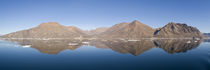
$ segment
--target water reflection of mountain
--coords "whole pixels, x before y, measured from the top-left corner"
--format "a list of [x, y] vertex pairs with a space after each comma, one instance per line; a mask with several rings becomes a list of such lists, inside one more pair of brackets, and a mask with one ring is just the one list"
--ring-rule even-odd
[[22, 45], [31, 45], [31, 48], [34, 48], [38, 50], [43, 53], [52, 54], [57, 54], [62, 51], [67, 49], [72, 50], [74, 50], [82, 46], [87, 44], [91, 46], [94, 46], [98, 48], [107, 49], [111, 49], [114, 51], [124, 54], [131, 54], [136, 56], [153, 48], [160, 48], [164, 50], [169, 53], [176, 53], [185, 52], [191, 49], [198, 47], [199, 45], [202, 41], [200, 40], [188, 40], [184, 39], [180, 40], [176, 39], [170, 39], [166, 40], [145, 40], [133, 41], [115, 40], [89, 40], [84, 41], [78, 40], [9, 40], [12, 41], [17, 42]]
[[201, 40], [155, 40], [154, 43], [156, 46], [156, 47], [161, 48], [167, 52], [170, 53], [176, 53], [185, 52], [191, 49], [198, 47], [201, 42]]
[[206, 39], [202, 42], [210, 42], [210, 39]]
[[[154, 47], [155, 47], [152, 41], [146, 40], [142, 41], [97, 41], [101, 43], [99, 44], [94, 44], [93, 47], [94, 45], [99, 48], [100, 48], [100, 47], [105, 47], [113, 50], [117, 52], [124, 53], [122, 54], [129, 53], [135, 55], [135, 56], [147, 51]], [[101, 46], [99, 47], [97, 46]]]
[[[79, 41], [73, 40], [75, 41], [69, 40], [26, 40], [22, 39], [22, 40], [20, 39], [18, 40], [9, 40], [11, 41], [18, 42], [19, 44], [24, 46], [25, 45], [31, 45], [31, 48], [34, 48], [38, 50], [43, 53], [52, 54], [57, 54], [62, 51], [65, 50], [69, 49], [70, 50], [74, 50], [80, 47], [81, 47], [81, 42]], [[69, 42], [74, 42], [79, 44], [77, 45], [69, 45]]]

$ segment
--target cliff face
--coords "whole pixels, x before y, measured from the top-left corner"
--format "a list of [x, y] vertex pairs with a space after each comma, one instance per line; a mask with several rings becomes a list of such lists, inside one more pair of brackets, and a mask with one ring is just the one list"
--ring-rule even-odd
[[156, 30], [136, 20], [130, 23], [123, 23], [117, 24], [113, 26], [104, 32], [100, 34], [101, 37], [106, 38], [122, 38], [131, 39], [146, 38], [151, 38], [153, 36], [153, 32]]
[[72, 27], [66, 27], [59, 24], [55, 22], [50, 22], [46, 23], [43, 23], [41, 24], [37, 27], [26, 30], [24, 30], [12, 33], [2, 36], [2, 37], [7, 38], [69, 38], [78, 37], [83, 34], [82, 33], [80, 30], [79, 30]]
[[204, 36], [202, 34], [197, 28], [189, 26], [185, 24], [175, 23], [171, 22], [169, 23], [163, 27], [159, 29], [157, 29], [154, 33], [154, 37], [163, 38], [191, 38], [193, 37], [200, 38]]

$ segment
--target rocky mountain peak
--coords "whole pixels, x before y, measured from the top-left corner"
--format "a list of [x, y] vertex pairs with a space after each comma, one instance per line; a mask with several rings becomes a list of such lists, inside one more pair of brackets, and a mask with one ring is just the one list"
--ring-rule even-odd
[[140, 28], [143, 29], [148, 28], [151, 29], [149, 28], [153, 29], [153, 28], [145, 24], [144, 24], [141, 22], [137, 20], [132, 21], [129, 25], [129, 26], [133, 28], [134, 27]]
[[61, 26], [59, 23], [55, 22], [45, 22], [47, 23], [42, 23], [37, 27], [48, 27], [53, 26], [53, 27], [57, 26]]
[[172, 37], [176, 38], [183, 37], [201, 37], [202, 35], [200, 31], [196, 28], [191, 26], [189, 26], [186, 24], [179, 23], [169, 22], [168, 24], [161, 28], [155, 31], [154, 34], [155, 35], [159, 37], [167, 37], [171, 38]]
[[136, 20], [135, 20], [130, 23], [142, 23], [140, 21]]
[[135, 20], [131, 22], [130, 25], [135, 25], [144, 24], [138, 21], [139, 20]]

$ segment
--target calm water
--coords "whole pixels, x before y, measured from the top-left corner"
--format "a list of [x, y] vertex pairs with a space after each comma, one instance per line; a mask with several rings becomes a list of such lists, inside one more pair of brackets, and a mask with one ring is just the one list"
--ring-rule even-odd
[[85, 41], [73, 40], [11, 40], [7, 41], [3, 40], [0, 40], [0, 70], [47, 70], [45, 69], [54, 70], [71, 70], [69, 69], [78, 70], [210, 70], [210, 44], [209, 40], [203, 40], [205, 41], [197, 40], [152, 40], [154, 41], [148, 40], [132, 41], [110, 40]]

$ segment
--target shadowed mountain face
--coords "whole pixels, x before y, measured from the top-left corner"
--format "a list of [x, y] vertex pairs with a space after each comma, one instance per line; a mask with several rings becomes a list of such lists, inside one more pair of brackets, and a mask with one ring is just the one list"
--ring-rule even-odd
[[159, 29], [154, 32], [155, 37], [162, 38], [187, 38], [185, 37], [190, 38], [194, 37], [198, 38], [202, 38], [204, 36], [202, 34], [197, 28], [189, 26], [185, 24], [176, 23], [170, 22], [172, 23], [169, 23], [165, 26]]
[[[25, 39], [20, 40], [14, 39], [16, 40], [12, 39], [8, 41], [18, 42], [18, 43], [23, 46], [27, 45], [31, 45], [31, 48], [34, 48], [38, 50], [43, 53], [52, 54], [57, 54], [62, 51], [67, 49], [72, 50], [74, 50], [81, 47], [85, 45], [90, 46], [94, 46], [98, 48], [107, 49], [111, 49], [114, 51], [124, 54], [131, 54], [135, 56], [139, 55], [147, 51], [148, 51], [153, 48], [160, 48], [164, 50], [169, 53], [173, 54], [174, 53], [178, 53], [185, 52], [191, 49], [198, 47], [201, 42], [201, 40], [192, 40], [188, 39], [180, 40], [177, 39], [173, 40], [153, 40], [155, 41], [149, 40], [132, 41], [116, 40], [93, 40], [87, 41], [89, 40], [84, 41], [80, 40], [61, 40], [63, 39], [57, 40], [23, 40]], [[88, 44], [82, 42], [89, 42]], [[69, 45], [71, 44], [77, 44], [75, 45]]]
[[2, 36], [2, 37], [9, 38], [70, 38], [79, 37], [81, 35], [85, 35], [80, 29], [72, 26], [73, 27], [69, 27], [63, 26], [55, 22], [50, 22], [46, 23], [43, 23], [41, 24], [37, 27], [26, 30], [16, 32], [12, 33]]
[[153, 32], [156, 30], [136, 20], [130, 23], [123, 23], [117, 24], [113, 26], [104, 32], [100, 34], [100, 37], [105, 38], [121, 38], [132, 39], [147, 38], [151, 38], [153, 36]]

